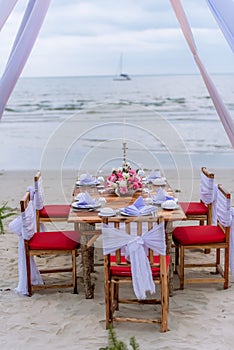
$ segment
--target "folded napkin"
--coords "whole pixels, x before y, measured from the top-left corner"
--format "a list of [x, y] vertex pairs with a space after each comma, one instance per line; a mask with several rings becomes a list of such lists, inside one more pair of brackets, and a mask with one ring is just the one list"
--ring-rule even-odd
[[166, 189], [159, 188], [156, 194], [157, 195], [151, 195], [151, 197], [154, 203], [160, 204], [166, 201], [167, 200], [175, 200], [175, 198], [174, 197], [169, 195], [165, 190]]
[[79, 184], [82, 185], [94, 185], [98, 184], [98, 181], [88, 173], [86, 174], [81, 174], [80, 177]]
[[151, 213], [156, 211], [157, 209], [155, 206], [151, 205], [146, 205], [142, 196], [139, 196], [137, 200], [131, 205], [124, 208], [121, 208], [120, 211], [125, 214], [133, 216], [148, 215], [152, 214]]
[[78, 198], [78, 202], [75, 202], [74, 206], [77, 207], [89, 207], [89, 208], [97, 205], [98, 204], [98, 200], [96, 197], [94, 200], [86, 190], [84, 193], [79, 193]]
[[156, 179], [157, 178], [161, 178], [161, 174], [159, 170], [155, 171], [154, 169], [153, 172], [152, 170], [148, 177], [148, 180]]

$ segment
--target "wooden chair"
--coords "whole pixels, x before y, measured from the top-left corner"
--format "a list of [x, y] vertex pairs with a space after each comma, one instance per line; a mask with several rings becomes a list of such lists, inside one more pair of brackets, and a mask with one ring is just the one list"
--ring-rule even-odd
[[70, 209], [70, 205], [68, 204], [50, 204], [44, 205], [44, 194], [42, 184], [42, 180], [41, 173], [39, 170], [34, 177], [35, 196], [36, 214], [36, 218], [37, 226], [36, 228], [39, 233], [40, 229], [40, 223], [43, 222], [49, 222], [53, 221], [58, 222], [67, 221]]
[[[35, 222], [35, 214], [32, 203], [30, 200], [30, 193], [26, 192], [20, 203], [24, 229], [27, 234], [27, 240], [25, 235], [24, 237], [25, 257], [27, 274], [28, 294], [30, 296], [32, 295], [33, 291], [48, 288], [64, 288], [73, 287], [73, 293], [77, 294], [77, 286], [76, 263], [77, 251], [80, 246], [80, 233], [76, 231], [66, 231], [34, 232]], [[48, 256], [51, 255], [55, 257], [63, 255], [70, 255], [72, 260], [71, 266], [66, 268], [62, 267], [51, 269], [44, 269], [40, 270], [40, 274], [45, 274], [69, 272], [72, 273], [72, 279], [71, 283], [61, 283], [51, 284], [33, 285], [31, 275], [31, 258], [34, 256]], [[30, 214], [30, 210], [34, 212], [34, 219]]]
[[214, 190], [214, 174], [209, 171], [206, 167], [202, 167], [201, 170], [200, 196], [200, 202], [180, 202], [181, 207], [185, 213], [187, 220], [192, 220], [199, 221], [200, 225], [204, 225], [204, 223], [211, 225], [212, 223], [212, 206]]
[[[229, 241], [231, 218], [230, 209], [231, 211], [231, 194], [224, 190], [222, 186], [218, 184], [217, 195], [217, 225], [191, 226], [176, 227], [173, 232], [173, 240], [176, 246], [175, 255], [176, 272], [178, 273], [180, 281], [180, 289], [184, 289], [184, 284], [195, 283], [223, 283], [224, 290], [228, 288], [229, 272]], [[185, 263], [185, 252], [190, 250], [190, 258], [195, 249], [216, 249], [216, 256], [215, 261], [211, 261], [211, 257], [205, 255], [201, 258], [210, 261], [202, 263], [201, 259], [197, 259], [194, 263]], [[215, 267], [215, 273], [221, 275], [213, 277], [207, 276], [196, 278], [185, 276], [185, 268], [206, 268], [209, 267]], [[221, 249], [224, 251], [223, 260], [221, 258]]]
[[[106, 317], [106, 329], [115, 321], [148, 323], [160, 323], [162, 332], [168, 331], [168, 303], [169, 299], [168, 288], [168, 270], [170, 257], [166, 256], [166, 249], [164, 223], [162, 219], [141, 217], [133, 218], [123, 219], [121, 225], [118, 221], [114, 223], [114, 232], [112, 232], [111, 222], [112, 218], [105, 218], [104, 223], [108, 223], [107, 227], [103, 224], [102, 230], [104, 259], [105, 283]], [[144, 240], [147, 236], [142, 234], [145, 230], [143, 225], [146, 225], [146, 231], [153, 229], [150, 234], [151, 238], [158, 239], [163, 248], [158, 248], [158, 253], [154, 254], [152, 250], [147, 246], [148, 257], [144, 252], [144, 258], [135, 257], [130, 254], [130, 258], [121, 255], [121, 251], [117, 246], [113, 249], [114, 253], [108, 253], [109, 239], [113, 240], [113, 234], [115, 241], [117, 235], [118, 245], [122, 246], [122, 239], [126, 240], [139, 239], [140, 237]], [[160, 304], [161, 308], [160, 316], [156, 315], [149, 319], [146, 315], [139, 310], [139, 306], [136, 310], [143, 317], [132, 317], [128, 314], [115, 316], [119, 309], [119, 303], [137, 304], [139, 305], [147, 304]], [[142, 286], [146, 273], [144, 268], [145, 258], [149, 264], [149, 275], [152, 276], [152, 281], [153, 286], [158, 285], [161, 294], [157, 299], [154, 293], [152, 298], [139, 296], [139, 290], [136, 294], [135, 285]], [[121, 285], [125, 287], [127, 283], [131, 283], [136, 296], [128, 298], [121, 298], [123, 292], [128, 291], [119, 288]], [[135, 275], [133, 266], [128, 259], [136, 261], [137, 265], [141, 272], [138, 271], [138, 277], [134, 277]], [[125, 248], [130, 246], [126, 243]], [[145, 249], [143, 247], [140, 243], [141, 249]]]

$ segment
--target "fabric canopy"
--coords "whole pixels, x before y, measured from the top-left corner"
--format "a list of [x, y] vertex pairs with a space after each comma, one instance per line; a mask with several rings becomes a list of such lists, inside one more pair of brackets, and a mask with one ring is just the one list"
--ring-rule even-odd
[[234, 4], [233, 0], [207, 0], [208, 5], [219, 26], [223, 33], [233, 52], [234, 52]]
[[1, 30], [10, 14], [12, 11], [18, 0], [0, 0], [0, 10], [1, 8], [0, 15], [0, 30]]
[[[41, 27], [50, 4], [50, 0], [30, 0], [14, 43], [4, 72], [0, 82], [0, 120], [10, 95], [23, 69], [32, 49]], [[234, 124], [231, 117], [220, 96], [216, 88], [208, 74], [198, 54], [193, 35], [182, 6], [180, 0], [170, 0], [172, 6], [174, 10], [184, 35], [196, 62], [221, 121], [232, 145], [234, 148]], [[218, 22], [229, 44], [234, 52], [234, 5], [233, 0], [207, 0], [208, 5]], [[18, 0], [0, 0], [0, 31]]]
[[200, 71], [202, 77], [208, 90], [217, 112], [220, 118], [224, 128], [228, 136], [233, 148], [234, 148], [234, 124], [231, 116], [229, 112], [225, 106], [215, 86], [208, 74], [198, 54], [196, 46], [190, 26], [183, 9], [180, 0], [170, 0], [173, 8], [176, 15], [181, 28], [189, 47], [194, 57], [194, 59]]
[[[12, 49], [4, 72], [2, 77], [0, 81], [0, 120], [10, 95], [13, 90], [16, 83], [23, 69], [30, 54], [43, 22], [49, 6], [51, 0], [30, 0], [17, 35]], [[1, 13], [0, 17], [2, 20], [3, 25], [17, 1], [11, 1], [7, 0], [9, 1], [4, 1], [4, 5], [2, 4], [1, 11], [4, 7], [4, 17]]]

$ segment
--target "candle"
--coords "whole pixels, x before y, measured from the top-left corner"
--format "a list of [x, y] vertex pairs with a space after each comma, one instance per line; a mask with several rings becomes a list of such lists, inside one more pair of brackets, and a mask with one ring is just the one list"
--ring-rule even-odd
[[125, 142], [125, 138], [126, 134], [125, 136], [126, 129], [125, 131], [126, 123], [126, 119], [124, 116], [123, 125], [123, 143]]

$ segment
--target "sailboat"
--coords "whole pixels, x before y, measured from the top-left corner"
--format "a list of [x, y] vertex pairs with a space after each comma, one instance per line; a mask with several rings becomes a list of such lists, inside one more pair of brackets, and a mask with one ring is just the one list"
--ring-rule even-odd
[[123, 63], [123, 54], [121, 54], [120, 57], [119, 65], [117, 73], [113, 80], [118, 81], [122, 81], [131, 80], [130, 76], [122, 71]]

